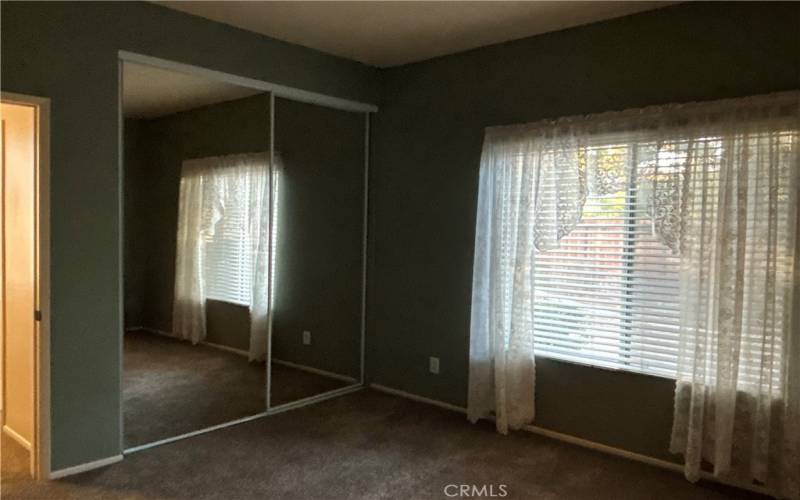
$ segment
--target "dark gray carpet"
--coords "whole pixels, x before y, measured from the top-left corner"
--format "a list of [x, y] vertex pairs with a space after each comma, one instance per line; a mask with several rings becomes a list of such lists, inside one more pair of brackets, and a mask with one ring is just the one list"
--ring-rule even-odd
[[693, 485], [676, 473], [602, 454], [524, 432], [502, 437], [488, 424], [470, 425], [463, 415], [367, 390], [127, 456], [122, 463], [50, 483], [16, 482], [5, 488], [4, 499], [211, 499], [239, 500], [254, 499], [445, 499], [443, 488], [449, 484], [471, 484], [506, 485], [509, 499], [692, 499], [752, 498], [746, 492], [704, 483]]
[[[124, 347], [124, 419], [125, 447], [131, 447], [186, 433], [263, 412], [265, 408], [266, 376], [264, 363], [250, 363], [241, 355], [203, 345], [195, 345], [175, 339], [142, 331], [126, 332]], [[331, 390], [348, 384], [338, 380], [279, 365], [272, 365], [272, 404], [278, 405]]]
[[0, 495], [4, 485], [10, 481], [17, 481], [30, 478], [30, 456], [28, 451], [21, 445], [3, 432], [0, 431], [1, 436], [0, 441]]

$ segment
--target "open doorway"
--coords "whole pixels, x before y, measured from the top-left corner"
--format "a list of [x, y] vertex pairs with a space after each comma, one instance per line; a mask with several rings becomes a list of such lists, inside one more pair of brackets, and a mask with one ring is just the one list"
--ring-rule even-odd
[[48, 282], [48, 231], [47, 207], [49, 103], [47, 99], [4, 93], [0, 105], [1, 128], [0, 133], [0, 216], [2, 220], [2, 243], [0, 249], [0, 371], [2, 434], [0, 445], [0, 482], [5, 483], [19, 479], [46, 477], [49, 470], [49, 405]]

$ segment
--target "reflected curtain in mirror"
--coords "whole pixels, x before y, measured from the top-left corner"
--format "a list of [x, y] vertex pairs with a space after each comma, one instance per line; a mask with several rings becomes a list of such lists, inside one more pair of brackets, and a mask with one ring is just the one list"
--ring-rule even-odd
[[269, 169], [269, 155], [265, 153], [252, 153], [188, 160], [183, 162], [180, 189], [176, 255], [175, 292], [173, 308], [173, 329], [176, 336], [197, 343], [205, 339], [206, 333], [206, 299], [213, 299], [246, 306], [250, 309], [250, 335], [249, 356], [250, 360], [263, 360], [267, 353], [270, 273], [269, 250], [271, 188], [270, 171], [276, 176], [277, 169]]

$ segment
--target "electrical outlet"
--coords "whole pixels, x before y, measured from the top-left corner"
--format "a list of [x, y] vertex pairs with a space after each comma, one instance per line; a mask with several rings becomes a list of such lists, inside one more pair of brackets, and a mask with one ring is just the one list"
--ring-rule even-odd
[[429, 357], [429, 369], [430, 373], [437, 374], [439, 374], [440, 366], [440, 361], [438, 357]]
[[302, 334], [302, 341], [304, 345], [310, 345], [311, 343], [311, 332], [309, 331], [303, 331]]

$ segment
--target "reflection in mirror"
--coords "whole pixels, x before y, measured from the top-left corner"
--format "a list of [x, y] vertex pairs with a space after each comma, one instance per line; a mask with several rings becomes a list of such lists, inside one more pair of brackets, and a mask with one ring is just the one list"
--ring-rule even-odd
[[266, 408], [266, 301], [269, 189], [270, 96], [260, 91], [142, 65], [125, 63], [123, 70], [124, 152], [124, 232], [125, 325], [123, 390], [124, 446], [128, 449], [265, 412]]
[[275, 98], [274, 147], [280, 166], [277, 181], [274, 304], [272, 331], [271, 385], [270, 408], [279, 406], [361, 382], [361, 324], [365, 131], [364, 115], [283, 99]]

